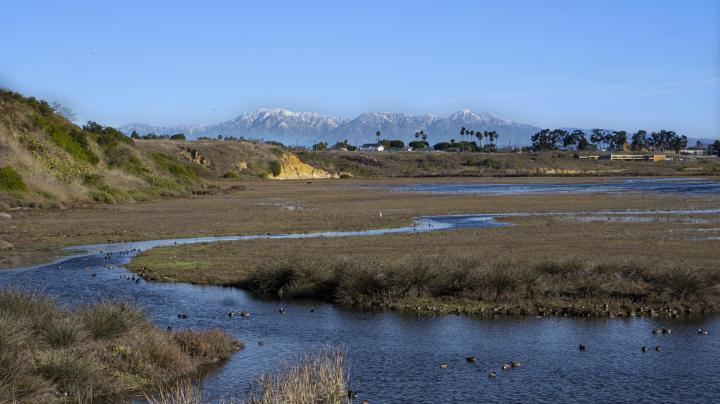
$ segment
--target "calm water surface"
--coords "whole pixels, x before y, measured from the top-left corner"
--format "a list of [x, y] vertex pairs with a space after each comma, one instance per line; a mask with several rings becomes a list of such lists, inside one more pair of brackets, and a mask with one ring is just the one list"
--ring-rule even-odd
[[[203, 381], [203, 388], [210, 397], [218, 397], [229, 390], [243, 394], [260, 372], [269, 371], [309, 350], [316, 350], [330, 343], [347, 348], [351, 384], [361, 398], [376, 402], [434, 403], [439, 402], [619, 402], [642, 401], [681, 402], [719, 402], [720, 396], [720, 321], [717, 317], [688, 320], [637, 318], [624, 319], [520, 318], [482, 319], [462, 316], [422, 317], [394, 312], [350, 310], [323, 303], [283, 303], [254, 298], [240, 289], [175, 283], [134, 282], [126, 278], [132, 275], [121, 267], [130, 257], [116, 252], [136, 248], [142, 250], [156, 246], [231, 239], [348, 236], [359, 236], [386, 233], [445, 230], [460, 227], [487, 227], [509, 224], [494, 221], [497, 216], [479, 215], [422, 218], [413, 226], [364, 232], [346, 232], [184, 239], [87, 246], [78, 249], [87, 251], [54, 263], [33, 268], [0, 271], [0, 287], [20, 287], [56, 295], [64, 304], [73, 305], [114, 297], [130, 299], [142, 306], [161, 327], [222, 328], [246, 342], [246, 349], [237, 353], [224, 365]], [[523, 367], [501, 372], [499, 364], [512, 360], [521, 362]], [[229, 310], [249, 310], [253, 315], [248, 318], [228, 318]], [[652, 336], [651, 329], [668, 326], [674, 330], [670, 335]], [[697, 328], [710, 328], [710, 336], [697, 335]], [[663, 214], [686, 215], [697, 211], [672, 211]], [[478, 357], [477, 363], [467, 363], [464, 358], [471, 355]], [[487, 371], [497, 370], [497, 379], [488, 379]], [[588, 347], [587, 352], [578, 352], [580, 342]], [[647, 214], [650, 212], [618, 212], [627, 215]], [[650, 352], [641, 353], [641, 345], [652, 347]], [[281, 305], [287, 308], [287, 315], [278, 314]], [[440, 362], [449, 362], [449, 369], [440, 369]], [[188, 313], [189, 319], [176, 318], [179, 313]], [[106, 251], [114, 251], [113, 258], [105, 259]], [[651, 350], [657, 345], [662, 345], [662, 352]]]
[[428, 183], [393, 186], [389, 189], [408, 192], [439, 193], [464, 193], [497, 195], [520, 194], [557, 193], [572, 193], [645, 192], [679, 193], [686, 194], [715, 194], [720, 193], [720, 181], [697, 178], [632, 178], [630, 179], [616, 179], [587, 183], [515, 183], [508, 184], [496, 183]]

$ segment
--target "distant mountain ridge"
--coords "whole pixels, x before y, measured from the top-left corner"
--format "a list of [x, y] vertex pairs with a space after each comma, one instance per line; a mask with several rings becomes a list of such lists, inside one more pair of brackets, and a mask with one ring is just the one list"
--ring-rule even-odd
[[394, 112], [371, 112], [362, 114], [352, 120], [313, 112], [295, 112], [278, 108], [263, 108], [252, 112], [244, 113], [233, 119], [216, 124], [202, 125], [155, 126], [139, 123], [124, 125], [117, 128], [128, 135], [134, 131], [142, 135], [149, 133], [162, 134], [185, 133], [189, 138], [229, 136], [278, 141], [288, 145], [310, 145], [317, 142], [324, 141], [331, 143], [347, 140], [352, 144], [359, 144], [373, 141], [378, 130], [382, 133], [382, 137], [388, 139], [414, 140], [414, 133], [421, 130], [427, 134], [430, 142], [447, 141], [452, 138], [460, 141], [459, 134], [461, 128], [477, 131], [494, 130], [500, 134], [499, 144], [529, 144], [531, 136], [541, 128], [532, 125], [514, 122], [489, 113], [479, 113], [466, 109], [458, 111], [444, 118], [433, 114], [421, 115], [411, 115]]

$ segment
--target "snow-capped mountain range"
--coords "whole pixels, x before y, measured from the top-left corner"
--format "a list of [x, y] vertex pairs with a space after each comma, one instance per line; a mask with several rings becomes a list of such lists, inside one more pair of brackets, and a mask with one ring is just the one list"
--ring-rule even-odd
[[376, 112], [364, 113], [351, 120], [333, 116], [310, 112], [295, 112], [279, 108], [271, 109], [262, 108], [252, 112], [244, 113], [235, 118], [218, 124], [200, 125], [185, 125], [165, 127], [136, 123], [125, 125], [117, 128], [128, 135], [134, 131], [140, 134], [169, 134], [184, 133], [188, 138], [229, 136], [278, 141], [288, 145], [309, 145], [322, 141], [332, 144], [338, 141], [348, 140], [352, 144], [360, 144], [375, 141], [375, 132], [380, 131], [383, 139], [400, 139], [407, 142], [413, 140], [416, 132], [422, 130], [427, 134], [429, 143], [447, 141], [452, 138], [460, 141], [460, 128], [477, 131], [494, 130], [500, 134], [499, 144], [529, 144], [531, 136], [541, 128], [507, 120], [488, 113], [477, 113], [467, 109], [456, 112], [446, 117], [434, 115], [410, 115], [393, 112]]

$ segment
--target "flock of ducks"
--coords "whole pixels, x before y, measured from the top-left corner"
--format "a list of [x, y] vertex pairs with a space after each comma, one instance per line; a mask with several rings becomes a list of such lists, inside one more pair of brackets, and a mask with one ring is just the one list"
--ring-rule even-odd
[[[508, 370], [522, 366], [520, 362], [512, 361], [501, 364], [501, 370]], [[652, 329], [652, 335], [672, 334], [672, 330], [668, 328], [660, 328], [658, 329]], [[698, 335], [704, 336], [709, 335], [709, 331], [701, 328], [697, 330]], [[469, 356], [465, 358], [468, 363], [477, 363], [477, 357], [473, 356]], [[579, 344], [577, 349], [581, 352], [587, 352], [587, 347], [583, 344]], [[497, 373], [493, 370], [488, 373], [488, 378], [497, 378]], [[449, 368], [449, 363], [447, 362], [440, 363], [440, 368], [445, 369]], [[645, 344], [641, 348], [641, 352], [646, 352], [650, 350]], [[659, 345], [655, 345], [654, 350], [658, 352], [662, 351], [662, 347]]]

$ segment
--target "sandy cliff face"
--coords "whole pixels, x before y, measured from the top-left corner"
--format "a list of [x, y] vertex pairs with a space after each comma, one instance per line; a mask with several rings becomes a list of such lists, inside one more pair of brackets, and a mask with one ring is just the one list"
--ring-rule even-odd
[[339, 178], [339, 174], [332, 174], [324, 170], [316, 168], [308, 164], [301, 161], [296, 155], [289, 153], [283, 153], [280, 162], [281, 168], [279, 176], [271, 176], [272, 179], [318, 179]]

